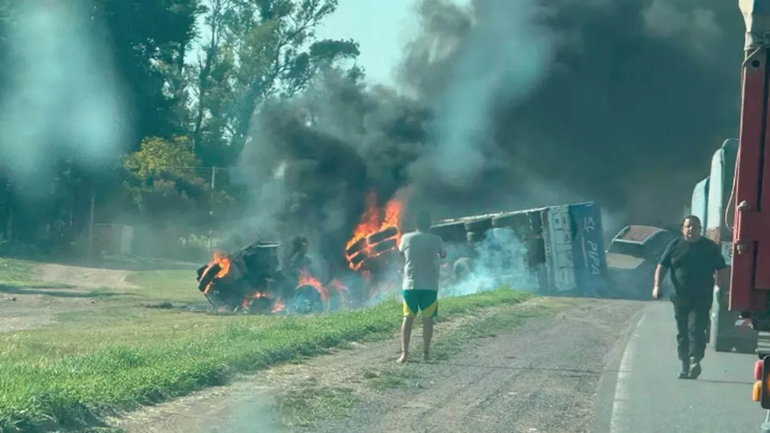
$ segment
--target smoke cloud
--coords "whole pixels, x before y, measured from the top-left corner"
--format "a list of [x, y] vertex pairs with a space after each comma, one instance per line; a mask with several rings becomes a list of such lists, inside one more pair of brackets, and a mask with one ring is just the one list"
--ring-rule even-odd
[[409, 209], [430, 208], [435, 219], [595, 199], [616, 224], [677, 222], [696, 182], [707, 175], [710, 157], [724, 139], [737, 135], [740, 96], [739, 87], [744, 28], [739, 10], [734, 2], [681, 0], [559, 0], [535, 1], [473, 0], [467, 7], [440, 0], [421, 0], [417, 9], [422, 21], [419, 36], [407, 47], [399, 73], [399, 88], [365, 87], [339, 72], [328, 71], [304, 97], [267, 107], [261, 112], [249, 148], [244, 152], [242, 180], [254, 193], [250, 227], [268, 228], [282, 236], [299, 231], [321, 232], [337, 256], [363, 211], [363, 195], [373, 189], [383, 202], [404, 187], [411, 186]]
[[[512, 229], [496, 228], [489, 231], [488, 236], [482, 241], [472, 246], [452, 245], [448, 247], [448, 262], [453, 265], [445, 268], [445, 278], [448, 283], [442, 287], [441, 296], [461, 296], [490, 290], [503, 286], [522, 291], [531, 290], [538, 287], [537, 275], [527, 264], [527, 248], [516, 235]], [[464, 257], [460, 261], [452, 259], [456, 257]]]
[[95, 42], [103, 39], [93, 35], [89, 15], [79, 2], [25, 1], [13, 6], [10, 28], [4, 30], [4, 41], [9, 47], [9, 74], [5, 79], [7, 88], [0, 103], [0, 165], [28, 196], [47, 193], [44, 188], [51, 176], [53, 165], [62, 160], [74, 161], [88, 167], [98, 167], [120, 153], [126, 127], [121, 120], [120, 104], [108, 64], [102, 60], [106, 58], [104, 48]]

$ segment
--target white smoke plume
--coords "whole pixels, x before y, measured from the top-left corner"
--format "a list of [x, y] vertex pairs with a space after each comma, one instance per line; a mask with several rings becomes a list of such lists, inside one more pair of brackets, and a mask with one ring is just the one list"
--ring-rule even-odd
[[10, 46], [10, 72], [7, 83], [8, 90], [0, 104], [0, 165], [28, 196], [46, 193], [43, 189], [56, 163], [62, 160], [73, 161], [89, 167], [97, 168], [119, 154], [125, 131], [120, 100], [110, 69], [108, 51], [99, 43], [85, 5], [75, 1], [56, 2], [39, 0], [30, 0], [14, 5], [7, 39]]
[[[448, 245], [448, 265], [444, 267], [444, 280], [445, 286], [440, 289], [440, 296], [461, 296], [493, 290], [503, 286], [516, 290], [529, 291], [536, 291], [538, 286], [537, 274], [527, 265], [528, 255], [527, 247], [511, 228], [495, 228], [488, 231], [486, 236], [482, 241], [472, 245]], [[454, 257], [464, 257], [458, 261]]]
[[464, 29], [463, 39], [448, 38], [445, 32], [425, 33], [435, 38], [419, 38], [412, 47], [412, 56], [424, 56], [441, 62], [443, 53], [452, 53], [442, 91], [434, 96], [433, 107], [435, 115], [432, 126], [436, 148], [413, 167], [413, 175], [419, 183], [422, 175], [435, 176], [454, 187], [462, 187], [488, 169], [498, 151], [495, 147], [493, 117], [495, 104], [504, 101], [512, 108], [526, 101], [544, 79], [554, 53], [555, 40], [550, 30], [540, 23], [543, 11], [535, 0], [494, 0], [472, 3], [464, 14], [458, 15], [458, 6], [443, 0], [424, 0], [420, 6], [424, 29], [444, 28], [453, 24]]

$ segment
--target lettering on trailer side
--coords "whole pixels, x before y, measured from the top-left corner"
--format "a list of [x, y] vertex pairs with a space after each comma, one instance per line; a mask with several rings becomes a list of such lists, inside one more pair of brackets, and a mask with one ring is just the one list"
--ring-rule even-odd
[[[592, 275], [601, 275], [601, 261], [598, 243], [584, 237], [583, 238], [585, 243], [586, 261], [586, 266], [589, 268]], [[585, 216], [583, 223], [583, 234], [589, 234], [596, 230], [596, 220], [591, 216]]]

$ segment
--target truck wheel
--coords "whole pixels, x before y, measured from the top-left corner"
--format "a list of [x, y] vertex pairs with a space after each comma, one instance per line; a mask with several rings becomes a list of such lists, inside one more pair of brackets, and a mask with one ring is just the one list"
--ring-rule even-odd
[[473, 243], [482, 242], [485, 238], [485, 233], [483, 232], [478, 232], [470, 231], [466, 233], [466, 237], [468, 242]]
[[734, 345], [736, 352], [746, 354], [751, 354], [756, 353], [757, 347], [757, 342], [752, 339], [738, 339], [734, 341]]
[[513, 214], [503, 215], [492, 218], [491, 223], [492, 227], [501, 228], [516, 227], [521, 226], [523, 221], [528, 221], [528, 217], [526, 214], [522, 214]]
[[484, 218], [486, 219], [474, 220], [465, 222], [464, 226], [467, 232], [483, 232], [491, 228], [492, 228], [492, 218]]
[[323, 311], [324, 307], [324, 303], [318, 291], [313, 287], [309, 285], [304, 285], [297, 288], [292, 302], [291, 309], [292, 312], [302, 315], [316, 313]]
[[712, 346], [715, 352], [728, 352], [732, 351], [734, 344], [733, 340], [727, 337], [713, 336]]

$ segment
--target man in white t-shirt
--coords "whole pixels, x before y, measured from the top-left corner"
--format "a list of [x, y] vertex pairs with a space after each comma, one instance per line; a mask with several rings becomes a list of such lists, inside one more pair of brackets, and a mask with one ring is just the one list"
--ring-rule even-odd
[[422, 312], [423, 322], [424, 360], [428, 360], [430, 355], [430, 346], [433, 330], [433, 318], [437, 316], [438, 310], [437, 294], [439, 286], [440, 260], [446, 257], [441, 237], [430, 233], [431, 218], [429, 213], [421, 212], [417, 218], [417, 230], [403, 235], [399, 245], [399, 249], [405, 260], [403, 283], [402, 288], [404, 317], [401, 330], [402, 338], [402, 353], [397, 362], [402, 363], [407, 360], [412, 327], [413, 323], [418, 311]]

